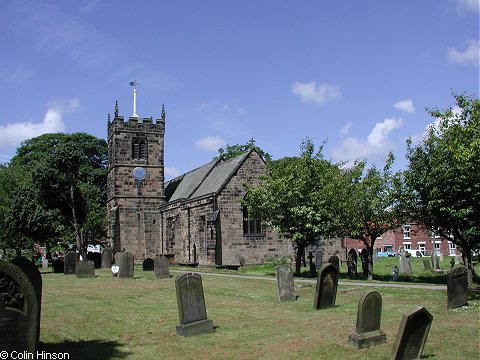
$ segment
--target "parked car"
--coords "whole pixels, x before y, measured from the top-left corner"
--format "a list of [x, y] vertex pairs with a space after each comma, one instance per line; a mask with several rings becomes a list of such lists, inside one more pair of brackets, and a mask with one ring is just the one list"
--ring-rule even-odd
[[392, 251], [388, 251], [384, 252], [377, 252], [377, 256], [380, 257], [394, 257], [398, 255], [396, 252]]
[[430, 253], [426, 250], [419, 250], [409, 249], [405, 249], [404, 251], [410, 254], [411, 257], [425, 257], [430, 256]]

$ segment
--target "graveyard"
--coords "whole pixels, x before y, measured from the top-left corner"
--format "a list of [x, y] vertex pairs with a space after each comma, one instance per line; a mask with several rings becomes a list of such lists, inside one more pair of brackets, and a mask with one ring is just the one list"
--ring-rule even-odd
[[[258, 268], [251, 271], [215, 271], [210, 268], [187, 269], [173, 266], [168, 277], [157, 277], [155, 271], [144, 271], [141, 264], [135, 264], [133, 277], [113, 276], [110, 269], [95, 269], [95, 278], [85, 278], [51, 272], [51, 268], [41, 269], [43, 284], [40, 347], [51, 353], [69, 353], [71, 359], [254, 359], [366, 359], [390, 359], [403, 316], [422, 306], [433, 319], [423, 350], [423, 358], [446, 359], [477, 359], [480, 316], [480, 294], [471, 292], [466, 306], [447, 309], [447, 291], [437, 289], [422, 281], [426, 288], [396, 288], [375, 286], [375, 281], [365, 287], [362, 282], [346, 280], [346, 266], [340, 267], [340, 279], [333, 306], [315, 310], [316, 285], [315, 279], [295, 278], [294, 297], [281, 300], [276, 286], [275, 275], [263, 268], [265, 275]], [[192, 336], [179, 336], [179, 310], [177, 300], [176, 279], [188, 271], [197, 271], [202, 273], [204, 299], [208, 321], [215, 331]], [[349, 343], [349, 337], [361, 328], [357, 323], [358, 300], [369, 291], [375, 291], [377, 308], [380, 296], [381, 320], [379, 333], [385, 337], [374, 346], [359, 349]], [[388, 268], [392, 259], [381, 259], [375, 264], [380, 278], [389, 276], [382, 268], [383, 260], [389, 263], [383, 267]], [[414, 275], [418, 266], [423, 266], [421, 261], [413, 266]], [[433, 276], [432, 285], [437, 282]]]

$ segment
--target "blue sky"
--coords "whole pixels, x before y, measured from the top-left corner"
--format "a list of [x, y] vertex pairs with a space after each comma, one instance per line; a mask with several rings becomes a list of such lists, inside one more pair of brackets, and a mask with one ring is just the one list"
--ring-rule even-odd
[[426, 108], [445, 108], [454, 104], [451, 92], [479, 95], [479, 0], [327, 1], [213, 0], [200, 1], [124, 0], [107, 1], [97, 0], [0, 0], [0, 98], [0, 162], [8, 161], [23, 140], [48, 132], [86, 132], [106, 139], [107, 113], [113, 113], [115, 100], [119, 101], [120, 114], [128, 118], [133, 112], [132, 80], [138, 80], [137, 113], [144, 117], [159, 117], [163, 103], [167, 114], [165, 156], [167, 179], [210, 161], [220, 146], [247, 142], [251, 137], [275, 159], [298, 154], [301, 140], [308, 135], [318, 144], [327, 139], [324, 155], [335, 161], [367, 158], [370, 164], [382, 165], [390, 148], [394, 151], [399, 169], [405, 167], [405, 140], [410, 136], [419, 139], [433, 119], [425, 112]]

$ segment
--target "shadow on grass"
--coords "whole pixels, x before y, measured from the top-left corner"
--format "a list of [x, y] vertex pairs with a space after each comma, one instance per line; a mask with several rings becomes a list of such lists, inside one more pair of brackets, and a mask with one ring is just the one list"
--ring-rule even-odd
[[65, 341], [58, 343], [44, 343], [39, 349], [51, 354], [68, 353], [70, 359], [108, 360], [111, 359], [120, 359], [125, 358], [131, 354], [130, 352], [121, 351], [122, 344], [115, 341], [89, 340], [84, 341]]

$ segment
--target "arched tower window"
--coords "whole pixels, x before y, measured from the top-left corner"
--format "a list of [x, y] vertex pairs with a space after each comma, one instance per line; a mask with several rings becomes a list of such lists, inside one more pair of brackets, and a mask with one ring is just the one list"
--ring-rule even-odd
[[132, 159], [137, 160], [147, 160], [147, 144], [145, 140], [143, 139], [134, 139], [132, 143]]

